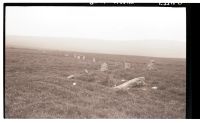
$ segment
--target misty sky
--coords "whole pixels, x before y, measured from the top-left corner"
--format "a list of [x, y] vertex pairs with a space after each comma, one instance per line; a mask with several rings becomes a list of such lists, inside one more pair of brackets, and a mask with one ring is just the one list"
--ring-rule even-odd
[[[106, 45], [108, 49], [112, 49], [113, 45], [120, 45], [118, 46], [114, 46], [120, 49], [122, 42], [126, 43], [130, 45], [124, 45], [123, 49], [129, 48], [129, 50], [120, 54], [127, 54], [140, 55], [145, 55], [167, 57], [185, 57], [186, 41], [186, 12], [185, 8], [157, 7], [70, 7], [65, 7], [6, 7], [6, 36], [13, 35], [17, 36], [54, 37], [72, 38], [85, 39], [96, 39], [92, 41], [94, 42], [89, 41], [90, 45], [85, 45], [86, 46], [88, 50], [92, 47], [92, 49], [97, 49], [99, 53], [102, 50], [97, 46], [102, 46]], [[134, 52], [130, 50], [130, 46], [132, 42], [138, 41], [142, 40], [147, 42], [148, 46], [153, 47], [157, 46], [151, 50], [155, 49], [154, 53], [148, 54], [149, 51], [134, 54]], [[164, 43], [153, 43], [157, 41], [167, 43], [178, 42], [182, 42], [183, 44], [180, 50], [175, 48], [174, 53], [170, 51], [170, 54], [166, 55], [162, 54], [161, 48], [158, 47]], [[72, 44], [77, 49], [82, 49], [80, 47], [84, 45], [78, 45]], [[66, 42], [60, 42], [60, 46], [64, 43], [68, 43], [66, 39]], [[57, 39], [57, 49], [59, 46], [59, 42]], [[160, 54], [155, 55], [155, 52], [161, 52]], [[48, 47], [48, 43], [44, 45]], [[133, 43], [134, 46], [138, 43]], [[168, 47], [166, 48], [169, 50], [171, 49]], [[75, 40], [74, 43], [78, 43]], [[110, 51], [111, 53], [116, 51]], [[171, 45], [165, 45], [168, 46], [173, 46]], [[69, 43], [73, 43], [72, 41]], [[107, 41], [100, 41], [105, 40]]]

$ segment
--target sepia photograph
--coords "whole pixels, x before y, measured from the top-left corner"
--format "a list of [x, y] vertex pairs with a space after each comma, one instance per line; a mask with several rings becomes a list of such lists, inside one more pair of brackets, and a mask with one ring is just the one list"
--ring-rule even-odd
[[5, 11], [5, 89], [4, 95], [5, 97], [5, 118], [10, 119], [66, 119], [186, 119], [186, 8], [184, 7], [127, 7], [115, 7], [103, 6], [99, 7], [87, 6], [6, 6]]

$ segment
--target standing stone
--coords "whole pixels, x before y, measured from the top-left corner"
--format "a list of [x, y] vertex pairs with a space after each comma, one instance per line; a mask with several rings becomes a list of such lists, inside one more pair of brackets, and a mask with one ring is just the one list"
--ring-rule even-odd
[[150, 70], [154, 69], [155, 64], [154, 66], [155, 61], [153, 60], [151, 60], [149, 64], [147, 66], [147, 70]]
[[124, 64], [124, 68], [126, 69], [130, 69], [131, 68], [131, 64], [126, 62]]
[[96, 62], [96, 60], [97, 59], [93, 58], [93, 62]]
[[83, 70], [86, 72], [84, 73], [89, 73], [87, 69]]
[[77, 56], [77, 59], [80, 59], [80, 56]]
[[73, 58], [76, 58], [76, 54], [72, 55], [75, 57]]
[[101, 71], [107, 71], [108, 70], [108, 66], [107, 63], [105, 63], [101, 64], [100, 72]]
[[83, 56], [82, 59], [85, 60], [85, 56]]

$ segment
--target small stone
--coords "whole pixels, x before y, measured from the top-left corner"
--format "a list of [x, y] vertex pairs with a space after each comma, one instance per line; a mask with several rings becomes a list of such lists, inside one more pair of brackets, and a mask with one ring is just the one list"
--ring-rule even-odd
[[155, 90], [158, 88], [155, 86], [153, 87], [151, 88]]
[[74, 78], [74, 75], [71, 75], [67, 77], [69, 79]]
[[127, 80], [123, 79], [121, 81], [123, 82]]

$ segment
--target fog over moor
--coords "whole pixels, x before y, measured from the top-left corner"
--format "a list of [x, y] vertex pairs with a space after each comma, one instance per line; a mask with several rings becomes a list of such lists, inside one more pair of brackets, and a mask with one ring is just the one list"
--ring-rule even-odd
[[32, 48], [61, 50], [72, 51], [87, 52], [132, 55], [175, 58], [186, 58], [186, 12], [184, 8], [160, 7], [69, 7], [6, 7], [6, 45], [9, 46]]

